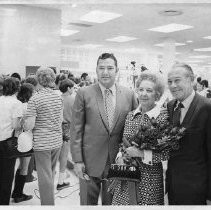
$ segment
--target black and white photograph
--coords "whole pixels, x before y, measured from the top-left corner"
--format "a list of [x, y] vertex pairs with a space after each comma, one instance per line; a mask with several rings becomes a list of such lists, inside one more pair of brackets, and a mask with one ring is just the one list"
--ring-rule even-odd
[[123, 0], [0, 0], [0, 205], [14, 207], [39, 207], [43, 206], [56, 207], [80, 208], [94, 206], [111, 208], [116, 207], [137, 206], [177, 207], [181, 206], [190, 208], [211, 205], [211, 1], [205, 0], [133, 0], [129, 1]]

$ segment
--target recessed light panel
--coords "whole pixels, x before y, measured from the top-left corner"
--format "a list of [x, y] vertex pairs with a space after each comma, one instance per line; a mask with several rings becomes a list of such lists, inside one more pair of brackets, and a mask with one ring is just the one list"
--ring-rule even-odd
[[188, 43], [192, 43], [194, 41], [190, 40], [185, 41]]
[[115, 13], [101, 11], [99, 10], [95, 10], [93, 11], [92, 11], [81, 17], [80, 20], [88, 22], [101, 23], [103, 23], [119, 17], [123, 15]]
[[122, 36], [117, 36], [117, 37], [106, 39], [107, 41], [120, 42], [126, 42], [138, 39], [134, 37]]
[[[183, 46], [187, 44], [184, 43], [175, 43], [175, 46]], [[158, 43], [160, 44], [156, 44], [153, 46], [164, 47], [164, 43]]]
[[79, 32], [78, 30], [73, 30], [65, 29], [61, 29], [61, 36], [69, 36]]
[[193, 28], [193, 26], [187, 25], [177, 24], [173, 23], [171, 24], [165, 25], [149, 29], [147, 30], [153, 31], [166, 33], [170, 33], [172, 32], [184, 30], [188, 29]]
[[199, 48], [193, 50], [195, 51], [206, 52], [211, 51], [211, 47], [207, 47], [209, 48]]

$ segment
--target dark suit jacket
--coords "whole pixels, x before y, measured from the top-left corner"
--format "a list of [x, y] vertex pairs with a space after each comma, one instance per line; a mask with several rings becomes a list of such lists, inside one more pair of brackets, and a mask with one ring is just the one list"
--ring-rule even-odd
[[116, 100], [116, 106], [114, 116], [113, 127], [110, 132], [109, 129], [107, 120], [104, 108], [104, 102], [101, 90], [98, 84], [93, 85], [79, 89], [75, 99], [73, 110], [74, 136], [71, 146], [72, 156], [74, 162], [85, 162], [86, 172], [89, 176], [97, 177], [101, 176], [105, 168], [108, 155], [111, 163], [113, 163], [119, 148], [119, 144], [122, 140], [123, 129], [125, 121], [126, 116], [129, 112], [137, 107], [137, 100], [135, 96], [133, 91], [127, 88], [123, 87], [117, 85]]
[[[211, 199], [211, 104], [209, 100], [201, 96], [196, 93], [196, 94], [182, 123], [182, 126], [186, 128], [186, 132], [185, 136], [181, 140], [181, 145], [179, 150], [172, 152], [170, 158], [168, 162], [167, 175], [167, 191], [171, 192], [176, 196], [182, 196], [186, 199], [191, 200], [191, 195], [194, 200], [195, 195], [201, 196], [206, 198], [204, 199]], [[170, 115], [170, 122], [172, 119], [173, 112], [174, 106], [176, 101], [174, 100], [168, 103], [168, 108]]]

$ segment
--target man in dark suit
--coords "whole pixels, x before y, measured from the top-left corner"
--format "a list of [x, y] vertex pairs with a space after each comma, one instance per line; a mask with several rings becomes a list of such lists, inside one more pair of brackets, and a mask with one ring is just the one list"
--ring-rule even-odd
[[81, 205], [97, 205], [101, 187], [102, 189], [102, 205], [110, 205], [112, 197], [110, 193], [107, 192], [108, 182], [105, 180], [110, 164], [113, 163], [118, 152], [119, 144], [122, 140], [122, 136], [125, 119], [128, 112], [136, 108], [137, 104], [137, 101], [133, 91], [125, 87], [115, 84], [115, 80], [118, 72], [117, 61], [113, 54], [105, 53], [98, 58], [96, 71], [98, 79], [98, 83], [78, 90], [73, 108], [74, 137], [71, 145], [72, 157], [75, 164], [75, 170], [80, 179], [80, 199]]
[[168, 194], [169, 205], [204, 205], [211, 200], [211, 103], [206, 98], [199, 95], [193, 90], [194, 75], [190, 65], [180, 63], [174, 65], [172, 69], [168, 74], [168, 85], [172, 94], [175, 99], [169, 102], [168, 107], [170, 115], [170, 122], [176, 125], [177, 123], [186, 128], [186, 134], [181, 140], [180, 149], [171, 153], [168, 163], [166, 178], [167, 178], [166, 187]]

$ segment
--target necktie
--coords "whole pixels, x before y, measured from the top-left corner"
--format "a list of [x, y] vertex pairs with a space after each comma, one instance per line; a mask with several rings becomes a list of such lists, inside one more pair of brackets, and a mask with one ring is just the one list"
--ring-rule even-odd
[[174, 110], [173, 115], [173, 126], [178, 126], [176, 127], [180, 126], [180, 122], [181, 112], [181, 108], [184, 108], [184, 105], [180, 102], [179, 102]]
[[110, 89], [105, 89], [105, 110], [109, 126], [110, 130], [111, 129], [113, 120], [114, 111], [114, 107], [112, 99], [112, 93]]

